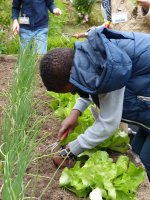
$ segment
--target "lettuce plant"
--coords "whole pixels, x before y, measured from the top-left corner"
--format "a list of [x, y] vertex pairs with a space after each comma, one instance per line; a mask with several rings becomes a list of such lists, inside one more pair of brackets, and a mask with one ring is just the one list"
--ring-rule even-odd
[[90, 153], [90, 155], [88, 151], [80, 155], [80, 157], [87, 155], [88, 159], [82, 166], [79, 160], [74, 167], [70, 169], [66, 168], [64, 169], [60, 178], [60, 186], [65, 188], [73, 192], [79, 197], [85, 197], [89, 196], [91, 192], [97, 188], [101, 191], [103, 199], [110, 200], [136, 200], [136, 194], [138, 187], [144, 180], [145, 176], [145, 170], [141, 167], [137, 167], [131, 162], [130, 162], [128, 157], [123, 155], [119, 157], [115, 164], [111, 158], [110, 158], [107, 152], [102, 151], [98, 151], [94, 153]]

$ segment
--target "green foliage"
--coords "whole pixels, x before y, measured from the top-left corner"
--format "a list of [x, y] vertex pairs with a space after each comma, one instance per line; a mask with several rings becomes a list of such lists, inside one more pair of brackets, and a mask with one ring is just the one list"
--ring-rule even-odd
[[[136, 200], [136, 192], [139, 185], [144, 181], [145, 175], [145, 170], [141, 167], [137, 167], [131, 162], [127, 156], [120, 156], [115, 164], [106, 152], [102, 151], [98, 151], [90, 154], [87, 152], [82, 153], [88, 156], [88, 160], [81, 166], [79, 160], [74, 167], [70, 169], [66, 168], [64, 169], [60, 178], [60, 185], [65, 188], [75, 193], [79, 197], [85, 197], [89, 196], [90, 192], [91, 192], [97, 188], [101, 191], [103, 199], [110, 200]], [[101, 199], [100, 197], [94, 199]]]
[[88, 15], [89, 17], [91, 13], [95, 3], [96, 3], [96, 0], [83, 0], [85, 1], [77, 0], [73, 0], [73, 5], [77, 13], [78, 19], [79, 21], [84, 20], [86, 23], [88, 20]]
[[69, 20], [69, 16], [67, 10], [66, 11], [66, 6], [62, 1], [58, 0], [56, 0], [55, 3], [57, 7], [61, 9], [62, 13], [62, 15], [60, 16], [55, 16], [52, 14], [49, 15], [50, 18], [49, 23], [49, 27], [48, 46], [48, 50], [55, 48], [62, 47], [73, 47], [74, 45], [75, 39], [71, 38], [63, 37], [62, 32], [62, 30], [65, 24], [67, 24]]
[[7, 44], [7, 39], [6, 32], [4, 30], [0, 30], [0, 54], [1, 54], [7, 51], [7, 47], [6, 42]]
[[75, 39], [73, 38], [69, 38], [61, 36], [63, 35], [60, 35], [56, 36], [49, 36], [48, 41], [48, 48], [49, 50], [54, 48], [63, 47], [73, 48], [74, 46]]
[[116, 130], [113, 134], [113, 135], [103, 142], [98, 146], [97, 145], [96, 149], [108, 149], [118, 152], [125, 153], [128, 149], [128, 145], [130, 140], [128, 134], [126, 132], [122, 131], [120, 129]]
[[76, 96], [69, 94], [60, 94], [52, 92], [47, 92], [47, 95], [52, 97], [50, 104], [51, 109], [55, 112], [54, 113], [58, 119], [61, 119], [62, 120], [66, 118], [69, 114], [72, 108], [75, 103], [76, 99], [78, 96], [79, 95], [74, 95]]
[[65, 4], [61, 1], [59, 0], [55, 0], [55, 3], [58, 8], [60, 8], [61, 12], [62, 10], [62, 15], [58, 16], [53, 15], [55, 14], [49, 13], [49, 34], [50, 38], [52, 36], [57, 36], [61, 35], [61, 30], [64, 25], [69, 21], [68, 16], [68, 15]]
[[8, 33], [10, 29], [11, 19], [11, 1], [7, 0], [1, 0], [0, 7], [0, 54], [3, 53], [5, 53], [7, 51], [7, 47]]
[[137, 0], [129, 0], [136, 6], [137, 6]]
[[8, 33], [4, 32], [3, 33], [3, 38], [2, 36], [3, 40], [2, 38], [3, 42], [1, 43], [0, 44], [0, 54], [17, 54], [19, 52], [20, 42], [19, 35], [13, 36], [12, 34], [10, 38], [7, 37]]
[[11, 1], [7, 0], [1, 0], [0, 7], [0, 15], [1, 13], [0, 17], [1, 15], [0, 20], [0, 29], [1, 29], [5, 30], [9, 28], [11, 21], [11, 8], [10, 10], [11, 5]]

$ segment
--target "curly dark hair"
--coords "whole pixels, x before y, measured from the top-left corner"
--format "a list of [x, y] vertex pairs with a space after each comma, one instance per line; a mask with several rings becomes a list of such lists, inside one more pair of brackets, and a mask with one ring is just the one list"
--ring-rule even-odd
[[72, 65], [74, 53], [74, 50], [70, 48], [57, 48], [52, 50], [46, 54], [44, 56], [41, 60], [40, 63], [40, 75], [44, 84], [48, 91], [61, 92], [69, 82], [70, 72]]

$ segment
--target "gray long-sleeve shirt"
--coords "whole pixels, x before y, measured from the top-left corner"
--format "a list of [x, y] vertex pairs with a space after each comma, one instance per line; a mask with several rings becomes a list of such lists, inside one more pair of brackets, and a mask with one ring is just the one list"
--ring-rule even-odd
[[[121, 88], [121, 89], [113, 91], [109, 93], [105, 94], [101, 94], [97, 97], [99, 97], [100, 109], [93, 125], [86, 130], [83, 134], [79, 135], [77, 139], [69, 143], [69, 145], [71, 152], [75, 155], [77, 155], [87, 149], [91, 149], [98, 145], [111, 136], [114, 131], [118, 128], [121, 120], [123, 107], [124, 92], [124, 88]], [[91, 101], [90, 99], [78, 98], [75, 105], [73, 109], [78, 109], [81, 113], [90, 105]]]

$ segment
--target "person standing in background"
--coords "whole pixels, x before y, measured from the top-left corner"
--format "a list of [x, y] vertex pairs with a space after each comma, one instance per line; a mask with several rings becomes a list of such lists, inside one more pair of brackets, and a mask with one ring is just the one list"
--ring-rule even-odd
[[12, 3], [12, 13], [13, 25], [12, 29], [15, 34], [19, 33], [20, 37], [21, 52], [22, 51], [23, 51], [31, 41], [32, 40], [34, 41], [36, 48], [36, 52], [39, 54], [44, 54], [47, 52], [47, 48], [48, 28], [48, 10], [52, 13], [58, 16], [61, 15], [61, 10], [55, 6], [54, 1], [55, 0], [42, 0], [34, 1], [28, 0], [24, 1], [20, 0], [13, 0]]

